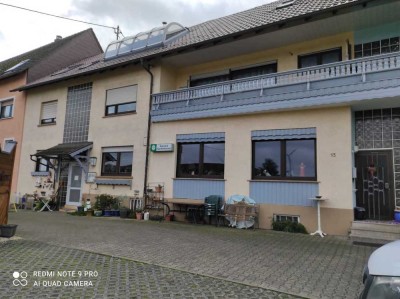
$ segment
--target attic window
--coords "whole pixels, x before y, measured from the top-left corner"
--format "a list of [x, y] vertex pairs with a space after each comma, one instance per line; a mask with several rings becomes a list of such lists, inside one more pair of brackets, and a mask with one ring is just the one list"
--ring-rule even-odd
[[108, 59], [120, 56], [120, 55], [143, 51], [150, 48], [161, 47], [176, 40], [179, 37], [187, 33], [189, 30], [178, 23], [173, 22], [160, 27], [154, 28], [149, 31], [140, 33], [134, 36], [125, 37], [124, 39], [115, 41], [109, 44], [106, 50], [104, 55], [104, 59]]
[[25, 59], [27, 60], [24, 60], [13, 66], [5, 71], [5, 72], [9, 72], [13, 71], [19, 67], [22, 66], [27, 63], [30, 59]]
[[287, 7], [293, 5], [296, 0], [283, 0], [276, 8], [278, 9]]

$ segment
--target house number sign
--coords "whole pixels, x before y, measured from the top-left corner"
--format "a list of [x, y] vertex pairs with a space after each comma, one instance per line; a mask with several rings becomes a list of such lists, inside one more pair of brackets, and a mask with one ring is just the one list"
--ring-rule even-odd
[[173, 152], [174, 150], [174, 144], [170, 143], [164, 143], [162, 144], [151, 144], [150, 148], [151, 150], [151, 152]]

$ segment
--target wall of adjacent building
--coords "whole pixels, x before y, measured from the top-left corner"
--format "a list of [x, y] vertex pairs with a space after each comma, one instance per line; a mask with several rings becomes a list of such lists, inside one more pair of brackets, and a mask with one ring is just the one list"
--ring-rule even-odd
[[4, 143], [4, 139], [12, 138], [18, 142], [15, 155], [14, 168], [11, 190], [12, 196], [12, 200], [17, 189], [18, 177], [19, 172], [18, 171], [20, 163], [21, 150], [23, 134], [25, 107], [25, 92], [11, 92], [9, 91], [25, 84], [26, 78], [26, 72], [9, 78], [1, 80], [0, 85], [0, 100], [14, 99], [13, 116], [14, 117], [5, 119], [0, 119], [0, 142], [2, 147]]

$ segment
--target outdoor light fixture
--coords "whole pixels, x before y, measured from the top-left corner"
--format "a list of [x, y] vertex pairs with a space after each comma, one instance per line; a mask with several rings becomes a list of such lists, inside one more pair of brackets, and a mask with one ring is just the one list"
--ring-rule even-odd
[[6, 141], [4, 145], [2, 150], [1, 150], [2, 152], [7, 154], [11, 154], [14, 149], [16, 146], [17, 142], [15, 141], [7, 140], [9, 141]]
[[95, 157], [91, 157], [90, 156], [89, 161], [90, 166], [96, 166], [97, 162], [97, 158]]

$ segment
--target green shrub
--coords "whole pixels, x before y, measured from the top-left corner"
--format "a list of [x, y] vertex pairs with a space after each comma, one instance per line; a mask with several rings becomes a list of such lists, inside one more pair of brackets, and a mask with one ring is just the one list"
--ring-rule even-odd
[[111, 196], [113, 195], [105, 194], [101, 194], [97, 196], [96, 197], [96, 201], [94, 205], [94, 209], [99, 210], [105, 210], [118, 209], [119, 203], [119, 202], [118, 198]]
[[289, 221], [284, 221], [280, 222], [278, 221], [274, 221], [273, 220], [272, 225], [273, 230], [279, 231], [283, 231], [293, 233], [297, 233], [308, 234], [308, 233], [305, 227], [300, 223], [293, 222]]

